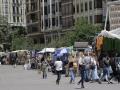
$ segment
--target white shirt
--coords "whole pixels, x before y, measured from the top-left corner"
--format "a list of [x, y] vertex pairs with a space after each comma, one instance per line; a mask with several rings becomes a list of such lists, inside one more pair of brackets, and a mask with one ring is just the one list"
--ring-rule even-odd
[[95, 65], [97, 65], [97, 63], [94, 57], [91, 57], [91, 63]]
[[55, 64], [54, 64], [56, 68], [57, 71], [61, 71], [62, 69], [62, 65], [63, 65], [62, 61], [55, 61]]
[[89, 56], [85, 56], [84, 59], [85, 64], [87, 65], [91, 63], [91, 57]]
[[83, 58], [84, 57], [79, 57], [78, 63], [80, 64], [78, 65], [82, 65], [84, 63]]

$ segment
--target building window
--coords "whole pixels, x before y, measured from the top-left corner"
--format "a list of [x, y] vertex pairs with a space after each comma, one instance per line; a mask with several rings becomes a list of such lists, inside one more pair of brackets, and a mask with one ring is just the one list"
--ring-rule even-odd
[[44, 26], [43, 24], [43, 20], [41, 20], [41, 26], [42, 30]]
[[52, 13], [55, 14], [55, 4], [52, 4]]
[[56, 1], [56, 12], [58, 12], [58, 3]]
[[19, 22], [19, 17], [17, 17], [17, 22]]
[[58, 26], [58, 18], [60, 17], [56, 17], [56, 26]]
[[44, 9], [44, 14], [47, 15], [47, 6], [45, 6]]
[[102, 15], [95, 15], [95, 23], [102, 23]]
[[92, 1], [90, 1], [89, 4], [89, 9], [92, 10]]
[[13, 14], [15, 14], [15, 7], [13, 5]]
[[61, 2], [59, 2], [59, 12], [61, 12]]
[[5, 14], [8, 14], [8, 7], [9, 6], [5, 5]]
[[16, 0], [17, 5], [19, 3], [18, 0]]
[[47, 0], [44, 0], [44, 2], [47, 2]]
[[16, 19], [14, 15], [13, 18], [13, 22], [16, 22]]
[[76, 7], [72, 6], [72, 14], [76, 13], [75, 12], [75, 8]]
[[17, 9], [17, 14], [19, 14], [19, 7], [15, 8]]
[[21, 17], [21, 22], [23, 22], [23, 19]]
[[55, 18], [52, 18], [52, 26], [55, 26]]
[[48, 5], [48, 15], [50, 12], [50, 5]]
[[45, 22], [45, 28], [49, 27], [48, 26], [48, 19], [46, 19]]
[[21, 8], [21, 16], [23, 11]]
[[50, 21], [50, 17], [48, 20], [48, 26], [50, 29], [51, 22]]
[[83, 3], [81, 3], [81, 12], [83, 12]]
[[98, 8], [102, 8], [102, 0], [94, 0], [94, 5], [95, 9]]
[[26, 11], [29, 12], [29, 4], [26, 4]]
[[60, 25], [62, 25], [62, 16], [59, 16], [59, 21], [60, 19], [59, 23], [60, 21]]
[[37, 10], [37, 2], [32, 2], [31, 5], [31, 11], [33, 11]]
[[26, 0], [27, 3], [29, 0]]
[[93, 23], [93, 19], [91, 15], [90, 18], [90, 23]]
[[79, 13], [79, 4], [77, 4], [77, 13]]
[[32, 13], [30, 19], [31, 17], [31, 24], [33, 22], [37, 22], [37, 18], [38, 18], [37, 14], [33, 13], [33, 15]]
[[13, 0], [13, 3], [15, 3], [15, 0]]
[[38, 27], [33, 26], [32, 28], [32, 32], [37, 32], [38, 31]]
[[9, 3], [8, 2], [8, 0], [5, 0], [5, 4]]
[[87, 1], [85, 4], [85, 11], [87, 11], [88, 10]]

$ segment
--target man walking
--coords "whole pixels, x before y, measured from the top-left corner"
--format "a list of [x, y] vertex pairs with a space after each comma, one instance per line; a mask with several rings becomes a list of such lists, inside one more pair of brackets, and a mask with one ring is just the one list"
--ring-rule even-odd
[[81, 78], [79, 82], [77, 84], [79, 85], [81, 82], [81, 88], [86, 88], [84, 87], [85, 75], [85, 65], [83, 60], [82, 60], [81, 64], [80, 75], [81, 73]]
[[57, 77], [56, 84], [58, 84], [58, 86], [61, 78], [61, 72], [63, 69], [63, 64], [61, 60], [59, 59], [61, 58], [57, 58], [57, 60], [56, 60], [54, 65], [55, 65]]

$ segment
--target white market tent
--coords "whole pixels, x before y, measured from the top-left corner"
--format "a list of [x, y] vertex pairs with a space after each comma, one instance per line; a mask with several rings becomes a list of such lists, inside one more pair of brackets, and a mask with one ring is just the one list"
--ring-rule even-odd
[[55, 48], [43, 48], [45, 49], [41, 49], [43, 50], [38, 52], [39, 53], [43, 53], [48, 52], [52, 53], [55, 52]]
[[97, 36], [102, 36], [110, 38], [115, 38], [120, 39], [120, 28], [118, 28], [110, 31], [102, 30], [100, 34]]

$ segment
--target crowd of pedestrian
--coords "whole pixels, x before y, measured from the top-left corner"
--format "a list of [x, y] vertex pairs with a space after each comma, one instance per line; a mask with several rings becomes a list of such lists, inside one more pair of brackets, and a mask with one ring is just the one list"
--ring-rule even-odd
[[[47, 79], [47, 72], [51, 70], [53, 66], [55, 70], [54, 74], [56, 74], [57, 75], [56, 84], [59, 85], [61, 80], [61, 75], [64, 69], [65, 73], [64, 72], [65, 76], [69, 76], [69, 78], [70, 78], [68, 83], [73, 84], [75, 84], [76, 82], [76, 77], [80, 77], [80, 80], [77, 82], [78, 85], [81, 84], [81, 88], [85, 88], [84, 83], [86, 82], [95, 83], [93, 82], [98, 82], [98, 84], [102, 84], [103, 81], [105, 81], [109, 84], [113, 84], [113, 79], [119, 83], [120, 83], [120, 55], [118, 54], [113, 55], [107, 54], [101, 54], [98, 58], [96, 54], [97, 53], [92, 52], [88, 53], [84, 52], [80, 52], [77, 54], [69, 54], [67, 60], [68, 58], [68, 62], [65, 62], [65, 60], [61, 60], [64, 58], [58, 57], [53, 63], [52, 57], [50, 61], [48, 58], [50, 56], [45, 55], [45, 54], [38, 56], [34, 58], [31, 58], [30, 54], [27, 54], [25, 64], [24, 62], [24, 67], [26, 70], [33, 69], [38, 69], [39, 73], [42, 73], [42, 77], [43, 79]], [[13, 62], [11, 63], [16, 63], [16, 61], [18, 57], [15, 53], [13, 56], [11, 56]], [[8, 57], [4, 57], [0, 59], [2, 59], [2, 64], [4, 60], [5, 59]]]
[[[98, 84], [103, 84], [101, 83], [105, 81], [109, 84], [113, 84], [112, 80], [118, 81], [119, 84], [120, 82], [120, 59], [119, 55], [115, 56], [114, 57], [107, 54], [102, 56], [99, 60], [94, 52], [88, 53], [86, 53], [80, 52], [78, 56], [78, 57], [71, 55], [69, 56], [69, 60], [70, 58], [67, 68], [68, 66], [69, 74], [70, 79], [69, 83], [72, 84], [70, 83], [75, 83], [75, 79], [77, 75], [78, 76], [80, 76], [80, 78], [79, 82], [77, 82], [78, 85], [81, 84], [81, 88], [82, 88], [86, 87], [84, 86], [84, 82], [89, 82], [91, 83], [98, 82]], [[59, 58], [58, 61], [55, 62], [56, 69], [58, 78], [57, 78], [56, 82], [58, 85], [60, 80], [61, 74], [60, 76], [60, 71], [62, 71], [63, 64], [62, 63]], [[76, 70], [75, 66], [76, 68], [77, 66], [77, 71]], [[76, 76], [76, 71], [77, 73], [77, 74]]]

